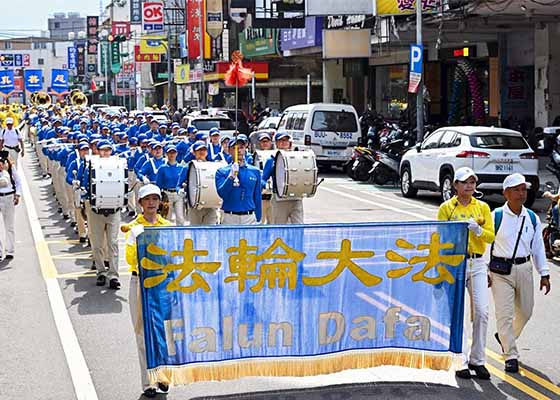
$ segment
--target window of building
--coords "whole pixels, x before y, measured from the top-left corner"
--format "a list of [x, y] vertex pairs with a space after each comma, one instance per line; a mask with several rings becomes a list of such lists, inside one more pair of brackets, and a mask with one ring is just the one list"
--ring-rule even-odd
[[13, 49], [12, 48], [12, 43], [8, 41], [7, 41], [3, 43], [3, 48], [7, 50]]
[[60, 28], [60, 22], [54, 22], [54, 28], [56, 29]]
[[408, 87], [408, 65], [404, 64], [398, 64], [400, 65], [380, 66], [375, 69], [376, 80], [375, 85], [376, 99], [375, 110], [384, 117], [394, 119], [398, 119], [402, 111], [407, 109]]
[[39, 66], [40, 65], [44, 65], [44, 59], [42, 58], [38, 58], [37, 62]]

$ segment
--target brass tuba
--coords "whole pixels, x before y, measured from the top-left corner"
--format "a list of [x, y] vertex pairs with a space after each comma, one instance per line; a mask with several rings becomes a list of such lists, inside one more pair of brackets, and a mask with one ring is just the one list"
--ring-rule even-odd
[[48, 108], [51, 104], [52, 100], [50, 95], [46, 92], [42, 91], [31, 94], [31, 99], [30, 99], [33, 105], [41, 107]]
[[87, 96], [84, 93], [77, 89], [75, 89], [70, 92], [70, 99], [73, 107], [83, 107], [87, 106], [88, 102]]

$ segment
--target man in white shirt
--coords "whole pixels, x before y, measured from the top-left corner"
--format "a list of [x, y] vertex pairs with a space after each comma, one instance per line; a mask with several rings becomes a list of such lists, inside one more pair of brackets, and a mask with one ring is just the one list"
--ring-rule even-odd
[[0, 132], [0, 150], [7, 150], [9, 153], [9, 158], [16, 166], [18, 158], [20, 151], [22, 158], [24, 155], [24, 150], [23, 139], [21, 134], [18, 129], [14, 129], [13, 123], [14, 124], [13, 118], [9, 117], [6, 120], [6, 128]]
[[8, 260], [14, 258], [15, 248], [15, 207], [19, 204], [21, 196], [21, 180], [15, 168], [8, 160], [8, 153], [5, 151], [0, 151], [0, 214], [4, 228], [4, 232], [0, 232], [0, 258], [4, 258]]
[[[518, 359], [519, 353], [516, 344], [516, 340], [521, 334], [532, 314], [534, 302], [533, 265], [540, 276], [540, 290], [545, 289], [545, 296], [550, 290], [550, 281], [549, 270], [546, 259], [541, 224], [538, 216], [532, 211], [527, 209], [523, 205], [527, 199], [527, 189], [532, 185], [525, 180], [523, 175], [518, 173], [507, 176], [503, 183], [504, 196], [508, 202], [502, 207], [497, 209], [492, 213], [496, 233], [495, 242], [487, 252], [487, 257], [491, 257], [490, 265], [492, 290], [495, 302], [495, 308], [498, 333], [494, 334], [502, 348], [505, 361], [505, 371], [514, 373], [519, 371]], [[497, 263], [506, 265], [505, 269], [501, 267]]]

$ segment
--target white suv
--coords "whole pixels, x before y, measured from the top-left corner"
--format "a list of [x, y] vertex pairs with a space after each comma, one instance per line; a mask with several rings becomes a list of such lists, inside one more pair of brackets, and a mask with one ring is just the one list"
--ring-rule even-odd
[[526, 205], [530, 206], [534, 201], [539, 188], [538, 167], [538, 157], [529, 146], [520, 133], [512, 130], [492, 127], [482, 127], [465, 126], [461, 127], [446, 127], [438, 129], [425, 138], [423, 142], [405, 153], [400, 164], [401, 190], [404, 197], [415, 197], [419, 189], [439, 191], [444, 202], [454, 195], [453, 182], [454, 171], [458, 168], [466, 166], [474, 170], [479, 179], [477, 188], [486, 194], [502, 192], [502, 184], [505, 177], [510, 174], [516, 172], [523, 174], [532, 185]]

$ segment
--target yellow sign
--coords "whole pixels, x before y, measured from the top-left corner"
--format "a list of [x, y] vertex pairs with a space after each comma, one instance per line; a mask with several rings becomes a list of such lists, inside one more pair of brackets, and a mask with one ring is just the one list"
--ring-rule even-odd
[[[416, 0], [376, 0], [377, 8], [377, 15], [399, 15], [414, 14], [416, 11]], [[442, 4], [441, 0], [422, 0], [422, 13], [431, 12], [436, 12], [441, 10]]]
[[153, 35], [155, 36], [145, 36], [141, 38], [140, 43], [140, 53], [145, 54], [167, 54], [167, 42], [165, 36], [159, 36]]
[[176, 84], [184, 84], [189, 82], [190, 68], [189, 64], [179, 64], [181, 65], [176, 65], [175, 68], [174, 79]]

